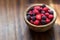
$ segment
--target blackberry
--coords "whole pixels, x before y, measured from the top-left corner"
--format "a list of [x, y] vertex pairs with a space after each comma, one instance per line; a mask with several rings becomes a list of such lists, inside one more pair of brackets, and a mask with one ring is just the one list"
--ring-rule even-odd
[[53, 14], [53, 11], [52, 10], [48, 10], [49, 14]]
[[30, 18], [34, 21], [37, 19], [35, 18], [37, 17], [33, 16]]
[[32, 13], [32, 16], [36, 16], [36, 14], [34, 13]]
[[45, 20], [46, 20], [47, 17], [46, 16], [42, 16], [42, 19]]
[[27, 15], [27, 20], [30, 21], [31, 17], [30, 15]]
[[45, 5], [44, 3], [41, 7], [43, 8], [47, 6]]
[[41, 20], [41, 24], [44, 25], [46, 24], [46, 21], [45, 20]]
[[26, 15], [30, 15], [28, 12]]

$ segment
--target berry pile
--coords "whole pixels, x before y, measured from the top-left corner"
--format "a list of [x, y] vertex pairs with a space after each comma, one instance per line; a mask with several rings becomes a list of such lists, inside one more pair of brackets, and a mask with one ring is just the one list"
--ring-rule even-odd
[[44, 25], [50, 23], [53, 19], [54, 18], [53, 11], [50, 9], [44, 4], [42, 5], [34, 6], [32, 7], [28, 10], [26, 16], [27, 14], [27, 20], [31, 23], [35, 25]]

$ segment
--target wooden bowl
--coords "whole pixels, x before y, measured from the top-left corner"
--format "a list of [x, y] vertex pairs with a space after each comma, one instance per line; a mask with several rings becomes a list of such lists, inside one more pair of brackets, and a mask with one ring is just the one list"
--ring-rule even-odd
[[54, 9], [47, 5], [45, 5], [55, 13], [53, 14], [54, 16], [53, 20], [49, 23], [45, 25], [38, 25], [38, 26], [30, 23], [27, 19], [26, 16], [27, 12], [31, 7], [41, 5], [43, 4], [33, 4], [29, 6], [24, 13], [24, 19], [28, 26], [28, 27], [34, 31], [39, 32], [44, 32], [53, 27], [54, 24], [56, 19], [56, 13]]

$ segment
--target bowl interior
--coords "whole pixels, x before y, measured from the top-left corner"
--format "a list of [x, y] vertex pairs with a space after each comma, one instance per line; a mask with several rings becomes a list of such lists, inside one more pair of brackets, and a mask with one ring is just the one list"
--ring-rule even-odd
[[35, 6], [44, 5], [42, 4], [33, 4], [29, 6], [24, 13], [24, 18], [26, 22], [30, 25], [34, 27], [45, 27], [51, 25], [53, 22], [54, 24], [54, 22], [56, 19], [56, 13], [54, 9], [47, 5], [45, 6], [47, 7], [53, 11], [55, 13], [53, 14], [54, 16], [53, 20], [49, 23], [45, 25], [35, 25], [29, 22], [26, 17], [27, 12], [31, 7]]

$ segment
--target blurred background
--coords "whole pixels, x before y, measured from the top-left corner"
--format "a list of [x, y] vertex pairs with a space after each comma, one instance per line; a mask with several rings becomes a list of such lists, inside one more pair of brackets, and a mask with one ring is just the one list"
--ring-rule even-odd
[[[60, 40], [60, 0], [0, 0], [0, 40]], [[57, 14], [57, 19], [54, 26], [52, 26], [54, 27], [49, 30], [45, 32], [41, 32], [37, 33], [39, 32], [35, 32], [31, 30], [29, 30], [29, 29], [25, 22], [23, 18], [24, 10], [25, 12], [26, 8], [33, 4], [35, 4], [36, 3], [41, 3], [46, 4], [54, 8]]]

